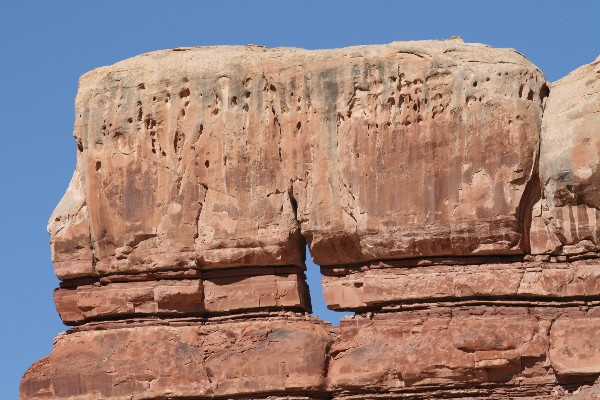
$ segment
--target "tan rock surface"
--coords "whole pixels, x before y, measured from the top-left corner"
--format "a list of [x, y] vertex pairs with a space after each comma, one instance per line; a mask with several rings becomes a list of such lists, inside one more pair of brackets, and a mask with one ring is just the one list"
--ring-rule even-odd
[[600, 226], [598, 222], [600, 218], [600, 174], [597, 170], [600, 163], [600, 61], [583, 66], [551, 85], [551, 96], [548, 101], [544, 116], [541, 134], [540, 173], [544, 186], [544, 199], [537, 212], [541, 217], [539, 222], [532, 229], [535, 238], [532, 242], [532, 251], [539, 253], [560, 252], [567, 254], [574, 254], [598, 250]]
[[50, 355], [34, 364], [25, 375], [21, 384], [21, 397], [29, 399], [64, 399], [77, 400], [186, 398], [212, 397], [229, 398], [233, 395], [246, 395], [270, 393], [274, 395], [304, 395], [310, 397], [311, 392], [323, 391], [325, 384], [325, 356], [331, 337], [323, 323], [308, 319], [269, 320], [262, 319], [210, 324], [189, 324], [185, 326], [150, 326], [72, 333], [58, 337]]
[[564, 397], [565, 400], [595, 400], [600, 399], [600, 382], [596, 382], [596, 384], [592, 386], [579, 388], [576, 392], [568, 396]]
[[[90, 273], [88, 249], [92, 247], [96, 274], [103, 274], [190, 267], [210, 268], [249, 265], [303, 265], [303, 234], [317, 263], [326, 265], [379, 259], [433, 255], [522, 253], [526, 246], [523, 235], [532, 181], [546, 83], [540, 71], [516, 51], [454, 41], [406, 42], [334, 50], [268, 49], [254, 46], [180, 49], [150, 53], [92, 71], [81, 78], [76, 105], [75, 135], [79, 148], [77, 172], [67, 194], [50, 221], [57, 272], [62, 279]], [[90, 237], [61, 235], [74, 226], [82, 232], [89, 225]]]
[[[48, 230], [51, 236], [51, 251], [55, 272], [59, 279], [95, 275], [93, 249], [90, 234], [90, 223], [85, 196], [81, 187], [82, 179], [79, 170], [76, 170], [66, 192], [54, 211], [48, 224]], [[80, 159], [80, 152], [77, 157]]]

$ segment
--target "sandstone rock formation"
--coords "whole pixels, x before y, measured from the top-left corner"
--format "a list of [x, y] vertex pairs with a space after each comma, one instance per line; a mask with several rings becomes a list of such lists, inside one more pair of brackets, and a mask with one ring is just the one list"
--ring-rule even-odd
[[591, 64], [583, 66], [552, 85], [552, 97], [548, 102], [541, 134], [540, 176], [544, 184], [543, 200], [535, 206], [533, 229], [536, 233], [532, 248], [533, 253], [543, 254], [558, 253], [570, 256], [575, 256], [598, 251], [600, 228], [598, 210], [600, 206], [600, 174], [597, 170], [600, 160], [600, 83], [600, 58]]
[[[61, 284], [53, 296], [63, 322], [75, 326], [57, 338], [51, 354], [28, 369], [21, 384], [21, 399], [385, 399], [584, 398], [598, 392], [592, 385], [600, 373], [600, 347], [594, 339], [600, 327], [600, 273], [596, 235], [598, 140], [598, 61], [549, 86], [541, 72], [518, 52], [453, 39], [316, 51], [258, 46], [186, 48], [152, 52], [83, 75], [76, 102], [77, 167], [67, 191], [50, 220], [52, 259]], [[304, 274], [306, 244], [323, 274], [323, 293], [330, 308], [357, 312], [336, 328], [308, 315], [312, 307]]]
[[546, 86], [542, 74], [522, 56], [513, 51], [448, 41], [399, 43], [326, 51], [240, 47], [181, 49], [151, 53], [90, 72], [82, 77], [76, 104], [75, 136], [79, 147], [77, 170], [67, 193], [52, 216], [53, 256], [60, 279], [188, 268], [200, 269], [292, 265], [303, 266], [304, 237], [316, 262], [323, 265], [409, 257], [482, 254], [521, 254], [527, 245], [519, 215], [531, 199], [523, 193], [538, 180], [534, 170]]

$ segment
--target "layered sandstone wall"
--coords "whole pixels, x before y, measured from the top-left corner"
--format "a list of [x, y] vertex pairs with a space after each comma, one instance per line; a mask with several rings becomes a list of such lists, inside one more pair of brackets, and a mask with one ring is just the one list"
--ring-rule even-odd
[[[585, 66], [555, 84], [547, 83], [542, 73], [518, 52], [453, 39], [316, 51], [255, 46], [186, 48], [150, 53], [92, 71], [81, 78], [76, 107], [77, 168], [67, 192], [51, 217], [49, 227], [55, 272], [62, 281], [53, 297], [62, 320], [73, 327], [57, 339], [52, 353], [29, 368], [21, 384], [21, 399], [142, 399], [269, 398], [294, 399], [441, 398], [471, 399], [498, 398], [554, 399], [586, 395], [578, 387], [591, 384], [600, 373], [600, 348], [593, 339], [600, 326], [600, 278], [596, 230], [598, 182], [594, 177], [600, 155], [596, 135], [600, 127], [599, 62]], [[323, 291], [330, 309], [356, 311], [336, 329], [313, 317], [304, 273], [306, 244], [323, 274]]]

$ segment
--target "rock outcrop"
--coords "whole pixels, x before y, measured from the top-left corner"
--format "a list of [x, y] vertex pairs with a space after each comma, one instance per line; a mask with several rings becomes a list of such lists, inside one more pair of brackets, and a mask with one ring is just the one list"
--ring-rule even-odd
[[544, 185], [543, 198], [535, 207], [534, 214], [532, 252], [539, 254], [563, 254], [567, 256], [577, 256], [591, 252], [595, 254], [598, 250], [600, 230], [600, 216], [598, 212], [600, 205], [600, 171], [597, 171], [600, 161], [600, 80], [600, 58], [593, 63], [583, 66], [552, 85], [552, 97], [548, 102], [541, 133], [540, 176]]
[[[185, 48], [150, 53], [92, 71], [81, 78], [76, 107], [77, 168], [66, 193], [48, 223], [55, 271], [62, 282], [53, 296], [61, 319], [73, 327], [56, 339], [52, 353], [28, 369], [21, 384], [21, 399], [350, 399], [495, 398], [552, 399], [593, 397], [598, 387], [589, 387], [600, 374], [600, 348], [594, 337], [600, 326], [600, 275], [596, 229], [598, 189], [595, 176], [600, 153], [595, 134], [600, 130], [599, 63], [584, 66], [555, 84], [548, 84], [540, 71], [518, 52], [453, 39], [316, 51], [256, 46]], [[323, 273], [323, 293], [330, 309], [356, 312], [337, 328], [308, 315], [312, 308], [304, 275], [306, 245]]]

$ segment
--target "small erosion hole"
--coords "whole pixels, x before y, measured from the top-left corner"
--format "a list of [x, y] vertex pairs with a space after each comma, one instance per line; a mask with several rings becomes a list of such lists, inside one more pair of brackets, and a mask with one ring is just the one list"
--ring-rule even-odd
[[180, 92], [179, 94], [180, 98], [184, 98], [190, 96], [190, 89], [188, 88], [183, 88]]
[[541, 102], [542, 101], [547, 97], [549, 96], [550, 92], [550, 90], [547, 84], [544, 83], [540, 89], [540, 94], [539, 94]]

